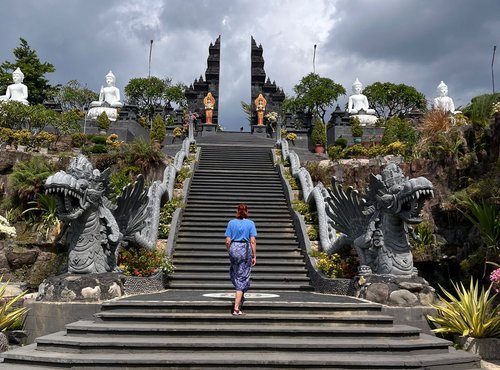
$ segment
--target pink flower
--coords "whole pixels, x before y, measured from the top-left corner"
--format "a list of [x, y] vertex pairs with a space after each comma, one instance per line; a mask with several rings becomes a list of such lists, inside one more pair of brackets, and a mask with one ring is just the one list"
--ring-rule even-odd
[[491, 281], [493, 285], [493, 289], [497, 292], [500, 292], [500, 268], [495, 269], [490, 275], [490, 281]]

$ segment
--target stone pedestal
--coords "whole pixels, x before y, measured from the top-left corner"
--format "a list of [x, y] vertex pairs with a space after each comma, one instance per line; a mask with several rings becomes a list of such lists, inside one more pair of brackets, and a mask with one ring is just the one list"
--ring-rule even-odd
[[123, 279], [123, 274], [111, 273], [89, 274], [64, 274], [47, 278], [40, 284], [37, 301], [54, 302], [72, 302], [77, 301], [92, 302], [112, 299], [122, 296], [124, 292]]
[[426, 306], [433, 302], [435, 298], [435, 290], [430, 286], [426, 280], [421, 277], [415, 276], [404, 277], [402, 276], [369, 274], [357, 276], [355, 280], [356, 297], [363, 298], [373, 302], [379, 303], [391, 306], [401, 306], [405, 307], [420, 306]]
[[377, 116], [368, 114], [358, 114], [354, 115], [350, 115], [350, 117], [357, 117], [360, 121], [362, 126], [375, 126], [376, 122], [377, 122], [378, 118]]
[[89, 119], [96, 120], [104, 111], [108, 117], [110, 121], [116, 121], [118, 117], [118, 111], [116, 108], [104, 107], [92, 107], [94, 108], [90, 108], [87, 114], [87, 118]]
[[217, 126], [216, 124], [204, 123], [205, 124], [200, 124], [199, 127], [201, 127], [202, 136], [212, 135], [217, 133]]
[[252, 125], [252, 134], [264, 137], [268, 136], [267, 135], [266, 130], [266, 126], [264, 125]]

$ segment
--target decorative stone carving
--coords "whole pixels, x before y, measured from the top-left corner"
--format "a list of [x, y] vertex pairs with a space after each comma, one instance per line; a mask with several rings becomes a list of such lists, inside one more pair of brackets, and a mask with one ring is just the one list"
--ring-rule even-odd
[[212, 96], [211, 92], [208, 92], [208, 93], [203, 100], [204, 105], [205, 109], [205, 115], [206, 119], [205, 123], [210, 124], [212, 124], [213, 112], [215, 105], [216, 102], [214, 97]]
[[374, 125], [378, 119], [375, 115], [375, 110], [369, 108], [368, 98], [362, 93], [362, 84], [357, 77], [352, 86], [352, 89], [354, 94], [349, 97], [348, 104], [348, 113], [352, 116], [358, 117], [362, 125]]
[[97, 119], [104, 111], [108, 117], [111, 121], [115, 121], [118, 117], [118, 113], [117, 108], [121, 108], [123, 104], [120, 97], [120, 90], [115, 86], [116, 78], [112, 71], [108, 71], [110, 72], [106, 76], [106, 87], [102, 86], [100, 92], [99, 96], [99, 100], [91, 102], [90, 107], [88, 114], [88, 119]]
[[381, 175], [371, 175], [369, 184], [365, 194], [361, 195], [351, 187], [346, 191], [333, 179], [332, 189], [328, 198], [326, 211], [336, 230], [344, 234], [337, 240], [331, 252], [346, 244], [354, 245], [359, 256], [362, 272], [387, 275], [406, 276], [416, 275], [416, 270], [413, 266], [413, 260], [408, 240], [410, 227], [422, 221], [420, 214], [426, 200], [433, 197], [433, 184], [424, 177], [410, 179], [404, 176], [399, 166], [394, 163], [389, 163], [383, 170]]
[[461, 113], [460, 111], [456, 111], [454, 103], [452, 98], [448, 96], [448, 87], [442, 80], [437, 87], [438, 97], [435, 98], [433, 102], [433, 109], [438, 109], [455, 114]]
[[[71, 162], [67, 171], [60, 171], [48, 178], [45, 184], [46, 192], [56, 195], [58, 216], [64, 224], [59, 239], [66, 234], [66, 241], [69, 251], [68, 272], [80, 274], [112, 272], [119, 272], [117, 265], [117, 258], [120, 246], [130, 244], [147, 248], [155, 248], [157, 239], [160, 209], [162, 204], [172, 199], [177, 169], [171, 164], [164, 171], [163, 181], [154, 181], [148, 189], [144, 189], [144, 178], [140, 175], [134, 184], [127, 185], [115, 205], [108, 199], [110, 168], [101, 172], [94, 168], [85, 156], [80, 155]], [[185, 139], [179, 154], [180, 161], [188, 156], [190, 144], [195, 140]]]
[[24, 74], [18, 67], [12, 74], [14, 84], [9, 85], [6, 90], [6, 94], [0, 96], [0, 101], [15, 101], [23, 103], [21, 104], [29, 105], [28, 98], [28, 90], [27, 86], [22, 83], [24, 79]]
[[264, 123], [264, 115], [267, 103], [267, 101], [262, 94], [259, 94], [257, 98], [255, 100], [255, 104], [257, 115], [257, 124], [259, 125], [263, 125]]

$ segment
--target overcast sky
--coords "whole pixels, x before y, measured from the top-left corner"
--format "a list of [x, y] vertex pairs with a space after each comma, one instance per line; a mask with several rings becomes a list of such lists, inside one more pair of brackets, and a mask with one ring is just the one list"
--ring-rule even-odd
[[[153, 39], [151, 74], [158, 77], [171, 77], [174, 81], [189, 84], [205, 72], [209, 45], [221, 34], [221, 67], [219, 112], [220, 122], [227, 130], [235, 130], [246, 123], [239, 101], [250, 101], [250, 35], [264, 47], [265, 73], [289, 94], [293, 94], [293, 86], [313, 70], [313, 45], [317, 44], [315, 71], [343, 85], [350, 95], [352, 82], [358, 77], [365, 86], [377, 81], [409, 84], [425, 94], [428, 99], [435, 97], [437, 84], [444, 79], [456, 106], [466, 105], [474, 95], [492, 92], [492, 64], [493, 45], [500, 45], [500, 0], [201, 0], [0, 0], [0, 61], [14, 61], [12, 50], [19, 45], [19, 37], [25, 38], [41, 59], [54, 65], [57, 71], [47, 76], [51, 84], [64, 84], [74, 78], [97, 92], [110, 68], [117, 77], [117, 86], [122, 90], [131, 78], [148, 76], [149, 40]], [[494, 65], [496, 91], [500, 91], [499, 54]], [[342, 108], [347, 96], [338, 100]]]

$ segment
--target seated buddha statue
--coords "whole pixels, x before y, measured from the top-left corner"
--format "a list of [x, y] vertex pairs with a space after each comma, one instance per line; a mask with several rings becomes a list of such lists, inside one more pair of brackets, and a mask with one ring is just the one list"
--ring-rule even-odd
[[8, 86], [6, 90], [6, 94], [0, 96], [0, 101], [17, 101], [29, 106], [28, 97], [28, 90], [27, 86], [22, 83], [24, 79], [24, 73], [18, 68], [12, 73], [13, 81], [14, 83]]
[[115, 86], [116, 78], [112, 71], [108, 71], [110, 72], [106, 75], [106, 87], [102, 86], [100, 92], [99, 96], [99, 100], [91, 102], [90, 107], [98, 107], [103, 106], [105, 102], [106, 104], [113, 108], [120, 108], [124, 105], [120, 100], [120, 90]]
[[448, 87], [442, 80], [437, 87], [437, 91], [439, 96], [434, 99], [433, 104], [433, 109], [438, 109], [442, 110], [446, 112], [450, 112], [454, 114], [461, 113], [460, 111], [456, 111], [454, 103], [452, 98], [448, 96]]
[[357, 77], [352, 86], [352, 89], [354, 94], [349, 97], [348, 104], [348, 114], [361, 114], [360, 111], [364, 111], [363, 114], [367, 114], [371, 115], [375, 114], [375, 110], [369, 108], [368, 100], [366, 96], [362, 94], [362, 84]]

